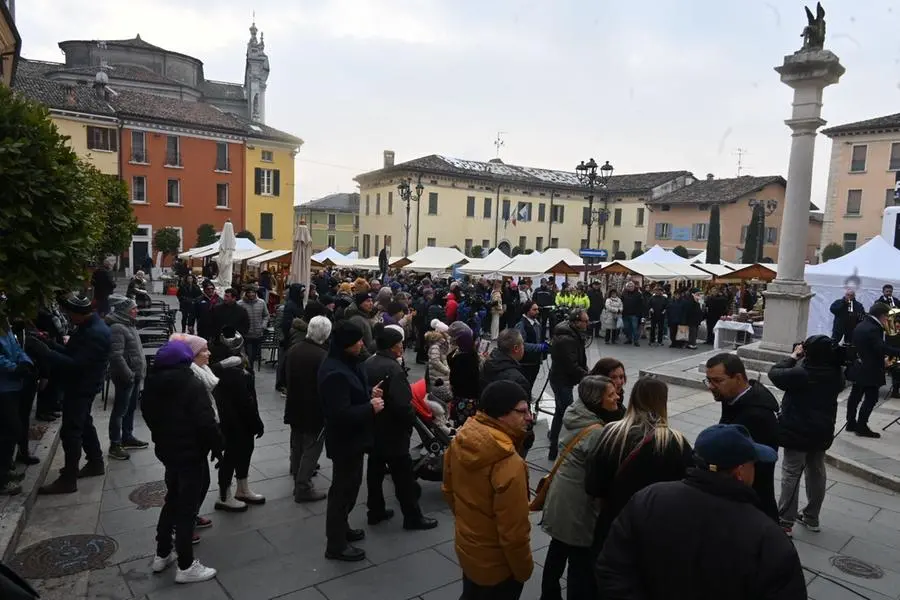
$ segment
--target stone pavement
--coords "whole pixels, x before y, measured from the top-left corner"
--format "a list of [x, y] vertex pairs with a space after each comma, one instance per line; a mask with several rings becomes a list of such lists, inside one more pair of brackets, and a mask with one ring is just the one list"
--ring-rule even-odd
[[[197, 557], [220, 571], [217, 579], [200, 584], [176, 587], [172, 570], [158, 576], [149, 572], [159, 507], [141, 508], [129, 497], [145, 484], [161, 481], [162, 469], [151, 449], [133, 452], [131, 460], [111, 463], [106, 476], [81, 481], [79, 492], [71, 496], [39, 497], [18, 546], [20, 551], [49, 538], [78, 533], [107, 536], [115, 542], [115, 551], [96, 569], [54, 579], [31, 580], [47, 599], [148, 600], [268, 600], [334, 600], [355, 598], [365, 594], [380, 600], [458, 599], [461, 575], [453, 548], [453, 522], [436, 483], [423, 482], [422, 508], [441, 522], [437, 529], [425, 532], [403, 532], [400, 518], [367, 529], [368, 537], [360, 545], [368, 551], [368, 561], [355, 564], [334, 563], [323, 558], [325, 502], [299, 506], [292, 501], [288, 462], [288, 431], [282, 423], [283, 400], [273, 390], [273, 371], [266, 367], [259, 377], [260, 406], [267, 433], [258, 441], [250, 476], [256, 490], [267, 495], [267, 503], [239, 515], [214, 512], [215, 481], [201, 511], [215, 522], [213, 527], [200, 532], [203, 539], [196, 549]], [[900, 598], [900, 496], [871, 483], [832, 469], [829, 473], [829, 490], [822, 516], [823, 532], [814, 535], [798, 527], [794, 539], [804, 565], [822, 574], [806, 573], [811, 597], [817, 600], [863, 597], [875, 599]], [[698, 432], [718, 419], [718, 409], [708, 393], [692, 388], [671, 386], [669, 407], [672, 424], [693, 440]], [[591, 360], [602, 354], [614, 354], [625, 362], [632, 382], [641, 368], [684, 355], [684, 350], [592, 346]], [[539, 515], [534, 514], [532, 546], [537, 566], [522, 598], [532, 600], [540, 596], [541, 568], [550, 539], [538, 527]], [[881, 578], [865, 579], [844, 573], [830, 562], [837, 555], [851, 556], [881, 569]], [[539, 425], [538, 443], [529, 458], [533, 484], [547, 468], [544, 418]], [[350, 521], [359, 527], [365, 523], [365, 483]], [[98, 401], [94, 412], [101, 438], [105, 438], [107, 415]], [[317, 484], [326, 489], [331, 465], [324, 456]], [[385, 483], [387, 502], [398, 510], [389, 481]], [[137, 436], [148, 437], [147, 429], [138, 417]], [[858, 596], [828, 579], [836, 580], [862, 595]], [[58, 452], [52, 469], [61, 465], [62, 452]], [[411, 379], [421, 376], [422, 367], [415, 367]]]

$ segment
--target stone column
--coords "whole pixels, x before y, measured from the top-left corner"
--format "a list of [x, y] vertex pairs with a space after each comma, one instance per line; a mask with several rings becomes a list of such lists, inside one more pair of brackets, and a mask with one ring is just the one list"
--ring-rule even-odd
[[845, 70], [837, 56], [827, 50], [804, 50], [785, 57], [784, 64], [775, 69], [781, 76], [782, 82], [794, 89], [792, 117], [784, 122], [792, 129], [792, 141], [790, 154], [782, 224], [780, 233], [777, 276], [765, 292], [766, 304], [764, 332], [761, 347], [766, 350], [790, 352], [794, 343], [806, 338], [811, 292], [804, 279], [806, 240], [809, 222], [814, 145], [817, 129], [826, 123], [821, 117], [822, 95], [824, 88], [837, 82]]

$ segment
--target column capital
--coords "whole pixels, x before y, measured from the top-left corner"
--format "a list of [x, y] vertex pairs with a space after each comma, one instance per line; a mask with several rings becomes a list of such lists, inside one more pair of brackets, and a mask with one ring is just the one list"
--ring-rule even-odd
[[826, 124], [827, 121], [818, 117], [806, 117], [802, 118], [796, 118], [788, 119], [784, 121], [787, 126], [792, 129], [794, 135], [816, 135], [818, 129]]
[[837, 56], [829, 50], [818, 50], [814, 51], [800, 51], [791, 55], [785, 56], [783, 65], [774, 68], [780, 74], [782, 82], [793, 88], [815, 88], [822, 89], [830, 85], [837, 83], [845, 71]]

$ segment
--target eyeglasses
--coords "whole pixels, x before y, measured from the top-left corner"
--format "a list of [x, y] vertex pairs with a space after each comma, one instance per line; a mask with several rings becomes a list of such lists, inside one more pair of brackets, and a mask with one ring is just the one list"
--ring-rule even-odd
[[527, 416], [532, 414], [531, 409], [529, 408], [522, 409], [518, 408], [514, 408], [513, 411], [524, 415]]
[[728, 377], [722, 378], [711, 379], [707, 377], [703, 379], [703, 383], [707, 386], [717, 386], [723, 384], [733, 377], [729, 376]]

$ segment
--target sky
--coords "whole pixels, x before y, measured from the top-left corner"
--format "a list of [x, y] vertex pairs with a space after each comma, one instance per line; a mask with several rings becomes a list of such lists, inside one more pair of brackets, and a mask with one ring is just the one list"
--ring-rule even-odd
[[[103, 0], [19, 0], [15, 10], [25, 58], [62, 61], [58, 41], [70, 39], [122, 39], [139, 35], [151, 43], [201, 59], [208, 79], [242, 82], [251, 20], [264, 34], [271, 67], [267, 92], [267, 124], [300, 136], [305, 142], [298, 155], [295, 204], [336, 192], [356, 192], [355, 175], [381, 167], [383, 150], [394, 150], [398, 163], [434, 153], [480, 161], [495, 157], [498, 132], [504, 132], [500, 156], [505, 163], [571, 171], [580, 160], [610, 161], [617, 173], [688, 170], [698, 176], [732, 177], [737, 174], [740, 148], [743, 175], [786, 175], [791, 137], [783, 121], [790, 116], [792, 92], [772, 69], [801, 46], [806, 17], [800, 0], [645, 0], [639, 3], [604, 0], [337, 0], [145, 0], [140, 3]], [[847, 71], [839, 83], [824, 90], [823, 117], [830, 126], [900, 112], [900, 4], [893, 0], [826, 0], [826, 47], [839, 56]], [[824, 209], [831, 141], [820, 135], [816, 147], [812, 202]]]

